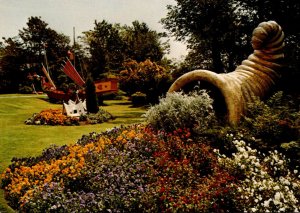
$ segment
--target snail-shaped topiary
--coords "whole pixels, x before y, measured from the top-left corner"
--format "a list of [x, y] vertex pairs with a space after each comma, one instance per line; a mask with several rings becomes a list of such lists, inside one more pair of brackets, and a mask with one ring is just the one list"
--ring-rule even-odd
[[217, 88], [224, 98], [227, 110], [226, 120], [231, 124], [235, 125], [238, 123], [241, 117], [245, 112], [247, 103], [253, 101], [253, 97], [256, 96], [263, 98], [274, 84], [279, 75], [277, 71], [282, 67], [281, 62], [284, 57], [283, 51], [284, 43], [284, 34], [280, 26], [275, 21], [261, 22], [254, 30], [252, 36], [252, 45], [254, 52], [236, 68], [234, 72], [223, 74], [218, 74], [214, 72], [206, 70], [195, 70], [187, 73], [178, 78], [171, 86], [168, 92], [172, 92], [180, 90], [184, 86], [193, 81], [205, 81]]

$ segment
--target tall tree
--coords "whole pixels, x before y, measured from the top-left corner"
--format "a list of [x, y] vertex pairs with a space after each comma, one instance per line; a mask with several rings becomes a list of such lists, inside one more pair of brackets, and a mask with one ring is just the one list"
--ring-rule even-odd
[[49, 28], [47, 23], [41, 20], [41, 17], [30, 17], [27, 22], [27, 26], [20, 30], [18, 36], [11, 38], [4, 38], [4, 43], [2, 48], [1, 73], [5, 75], [6, 82], [10, 84], [9, 89], [11, 91], [16, 92], [20, 84], [26, 83], [27, 79], [26, 78], [27, 74], [31, 72], [35, 72], [42, 75], [41, 68], [41, 64], [44, 60], [45, 53], [47, 53], [48, 61], [53, 74], [55, 78], [60, 74], [60, 63], [64, 57], [66, 57], [70, 41], [68, 37], [62, 34], [59, 34], [51, 28]]
[[[232, 39], [228, 38], [237, 38], [236, 31], [238, 24], [234, 21], [236, 20], [235, 13], [228, 0], [176, 0], [177, 4], [175, 5], [168, 5], [167, 9], [168, 9], [167, 17], [162, 19], [165, 28], [169, 30], [179, 41], [184, 40], [188, 42], [188, 47], [207, 60], [210, 64], [209, 68], [217, 72], [224, 72], [225, 70], [224, 62], [222, 60], [222, 55], [231, 56], [227, 53], [232, 50], [226, 50], [225, 46], [233, 48], [239, 45]], [[197, 63], [201, 64], [201, 60]]]
[[122, 26], [119, 24], [111, 24], [104, 20], [100, 22], [95, 21], [95, 26], [93, 30], [85, 32], [82, 38], [83, 43], [86, 45], [90, 56], [90, 66], [89, 70], [93, 75], [94, 79], [100, 78], [102, 73], [111, 72], [117, 72], [123, 68], [123, 62], [130, 59], [138, 61], [142, 61], [149, 59], [156, 62], [161, 61], [166, 51], [168, 51], [168, 46], [167, 41], [163, 43], [162, 39], [167, 35], [159, 33], [149, 28], [146, 23], [141, 23], [138, 21], [134, 21], [131, 26]]
[[27, 51], [26, 63], [40, 63], [45, 61], [45, 53], [49, 62], [50, 70], [54, 70], [54, 77], [57, 78], [61, 73], [56, 71], [60, 70], [60, 62], [67, 56], [67, 52], [70, 48], [69, 44], [71, 40], [67, 36], [58, 33], [54, 30], [48, 27], [48, 24], [41, 19], [41, 17], [30, 17], [27, 23], [27, 27], [19, 31], [19, 36], [21, 40], [23, 48]]
[[147, 24], [143, 22], [141, 23], [138, 21], [134, 21], [131, 26], [124, 26], [122, 36], [127, 46], [126, 51], [126, 58], [135, 60], [139, 62], [149, 59], [156, 62], [161, 60], [164, 56], [164, 52], [168, 50], [169, 47], [167, 43], [163, 43], [161, 39], [166, 37], [165, 33], [159, 33], [155, 31], [150, 29]]
[[95, 85], [93, 79], [91, 75], [88, 75], [88, 78], [87, 78], [85, 87], [86, 99], [87, 112], [90, 113], [97, 113], [99, 110], [97, 98]]
[[285, 50], [286, 66], [282, 73], [281, 89], [290, 92], [295, 93], [299, 93], [298, 82], [299, 77], [300, 79], [300, 27], [299, 23], [300, 17], [300, 1], [296, 0], [291, 0], [287, 1], [283, 0], [266, 0], [262, 1], [258, 0], [240, 0], [248, 9], [253, 11], [253, 22], [254, 26], [260, 22], [267, 20], [273, 20], [280, 24], [285, 34], [285, 43], [286, 47]]
[[95, 21], [94, 29], [83, 33], [84, 35], [82, 39], [84, 43], [86, 43], [88, 50], [90, 54], [90, 65], [89, 70], [92, 74], [92, 77], [95, 79], [99, 78], [104, 73], [113, 70], [117, 70], [121, 66], [124, 59], [124, 43], [120, 36], [118, 26], [110, 24], [104, 20], [100, 22]]
[[4, 40], [4, 44], [1, 47], [0, 73], [0, 93], [3, 93], [18, 92], [19, 84], [21, 84], [24, 79], [25, 76], [23, 72], [21, 71], [25, 69], [25, 61], [24, 59], [26, 54], [25, 53], [22, 47], [22, 44], [15, 38], [9, 38]]

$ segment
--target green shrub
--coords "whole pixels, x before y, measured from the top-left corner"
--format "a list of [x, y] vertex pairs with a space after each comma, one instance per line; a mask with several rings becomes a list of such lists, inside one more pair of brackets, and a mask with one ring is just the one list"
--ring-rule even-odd
[[131, 99], [133, 106], [142, 106], [146, 104], [146, 100], [147, 98], [146, 94], [139, 92], [134, 93], [132, 96], [131, 94]]
[[97, 98], [95, 85], [93, 80], [90, 74], [86, 82], [86, 86], [85, 90], [86, 96], [86, 101], [87, 111], [90, 113], [97, 113], [99, 111], [98, 102]]
[[216, 124], [216, 117], [212, 106], [213, 100], [209, 96], [205, 90], [201, 90], [197, 92], [193, 92], [189, 94], [185, 94], [181, 92], [169, 93], [165, 98], [161, 98], [159, 104], [153, 106], [148, 110], [144, 116], [147, 122], [155, 128], [159, 129], [163, 129], [166, 131], [173, 131], [180, 128], [188, 128], [198, 133], [205, 131], [212, 126]]
[[300, 111], [294, 108], [293, 103], [287, 98], [289, 97], [284, 97], [282, 92], [276, 92], [271, 98], [264, 102], [258, 99], [248, 105], [248, 109], [246, 115], [242, 120], [240, 127], [249, 134], [254, 137], [260, 141], [259, 145], [261, 149], [274, 149], [279, 147], [281, 143], [286, 143], [295, 140], [299, 140], [299, 131]]

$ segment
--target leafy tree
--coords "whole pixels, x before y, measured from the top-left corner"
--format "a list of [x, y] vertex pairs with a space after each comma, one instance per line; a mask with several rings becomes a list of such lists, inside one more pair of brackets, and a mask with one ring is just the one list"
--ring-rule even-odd
[[24, 65], [25, 59], [24, 61], [25, 54], [21, 43], [15, 38], [9, 38], [4, 40], [4, 44], [1, 48], [0, 72], [0, 89], [1, 93], [17, 92], [18, 90], [19, 84], [23, 81], [24, 75], [25, 74], [21, 71], [24, 69]]
[[42, 21], [40, 17], [30, 17], [27, 23], [27, 27], [19, 31], [19, 35], [13, 38], [4, 38], [4, 43], [2, 49], [2, 53], [1, 66], [2, 68], [1, 72], [4, 76], [6, 83], [10, 85], [6, 88], [10, 91], [16, 92], [20, 84], [26, 84], [27, 82], [26, 76], [30, 73], [36, 73], [42, 75], [41, 65], [45, 60], [45, 54], [46, 52], [50, 69], [55, 80], [61, 74], [60, 70], [61, 66], [60, 64], [66, 55], [69, 48], [69, 38], [63, 34], [59, 34], [48, 26], [46, 22]]
[[[180, 41], [184, 40], [188, 42], [188, 47], [194, 51], [198, 56], [194, 62], [196, 66], [201, 64], [204, 59], [206, 60], [207, 67], [203, 67], [219, 72], [223, 72], [229, 69], [228, 67], [233, 67], [234, 61], [232, 54], [231, 54], [233, 50], [237, 49], [243, 44], [239, 37], [241, 38], [240, 30], [236, 30], [242, 27], [236, 22], [237, 16], [229, 1], [225, 0], [200, 0], [196, 1], [190, 0], [177, 0], [177, 5], [170, 5], [167, 7], [168, 11], [167, 17], [162, 19], [165, 28], [167, 29]], [[224, 58], [229, 64], [227, 68], [226, 70]], [[196, 60], [200, 58], [200, 62]]]
[[273, 20], [280, 24], [285, 34], [285, 43], [286, 47], [285, 50], [286, 66], [282, 73], [282, 83], [279, 88], [286, 91], [290, 93], [294, 93], [299, 94], [298, 84], [298, 80], [300, 77], [300, 26], [298, 23], [300, 19], [300, 1], [296, 0], [291, 0], [287, 1], [281, 0], [267, 0], [263, 1], [257, 0], [242, 0], [243, 4], [250, 10], [255, 11], [251, 14], [253, 14], [253, 20], [254, 28], [257, 23], [267, 20]]
[[102, 77], [104, 73], [111, 72], [117, 72], [123, 68], [123, 62], [130, 59], [140, 62], [149, 59], [157, 62], [162, 60], [164, 54], [168, 49], [168, 43], [161, 40], [165, 35], [150, 29], [146, 23], [141, 23], [138, 21], [134, 21], [131, 26], [122, 26], [119, 24], [111, 24], [104, 20], [101, 22], [95, 21], [95, 25], [94, 29], [83, 33], [82, 41], [86, 45], [90, 58], [90, 64], [89, 69], [95, 79]]
[[84, 35], [82, 38], [83, 42], [87, 45], [88, 50], [90, 54], [89, 69], [92, 74], [92, 77], [95, 79], [99, 78], [101, 74], [113, 70], [117, 70], [122, 64], [124, 60], [124, 54], [123, 56], [124, 49], [124, 45], [125, 45], [120, 36], [118, 26], [110, 24], [104, 20], [100, 22], [95, 21], [95, 25], [94, 29], [83, 33]]
[[209, 69], [218, 72], [229, 71], [233, 71], [236, 65], [240, 64], [243, 59], [252, 51], [250, 43], [253, 29], [262, 21], [274, 20], [280, 24], [285, 32], [286, 52], [286, 67], [283, 71], [283, 77], [282, 84], [280, 89], [293, 91], [297, 93], [297, 83], [295, 79], [299, 79], [300, 72], [299, 71], [299, 45], [300, 33], [298, 21], [300, 17], [300, 2], [296, 0], [287, 1], [281, 0], [268, 0], [264, 1], [258, 0], [176, 0], [176, 5], [168, 5], [168, 13], [166, 17], [161, 20], [165, 28], [169, 30], [171, 34], [176, 36], [178, 40], [186, 40], [191, 51], [186, 59], [190, 68], [200, 68]]
[[139, 92], [143, 93], [147, 95], [147, 101], [151, 103], [157, 103], [159, 96], [162, 96], [168, 89], [170, 85], [170, 81], [171, 77], [165, 68], [159, 65], [158, 64], [147, 59], [147, 60], [138, 63], [138, 62], [134, 60], [130, 60], [124, 63], [125, 69], [120, 72], [120, 88], [124, 91], [129, 95]]
[[87, 79], [85, 89], [86, 97], [86, 101], [87, 111], [90, 113], [96, 113], [100, 110], [99, 109], [97, 102], [96, 90], [95, 85], [93, 79], [91, 75], [89, 75]]
[[149, 59], [152, 61], [160, 61], [163, 57], [164, 53], [169, 47], [167, 43], [161, 43], [161, 39], [167, 36], [163, 33], [157, 33], [156, 31], [152, 30], [148, 27], [146, 23], [137, 21], [133, 21], [131, 26], [124, 26], [123, 28], [122, 35], [123, 39], [127, 46], [126, 51], [126, 58], [135, 60], [139, 62]]

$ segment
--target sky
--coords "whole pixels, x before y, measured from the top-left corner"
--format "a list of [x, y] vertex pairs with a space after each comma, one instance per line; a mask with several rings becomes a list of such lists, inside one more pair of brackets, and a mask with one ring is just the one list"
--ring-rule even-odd
[[[75, 28], [75, 33], [76, 37], [81, 35], [82, 32], [94, 29], [94, 20], [100, 21], [105, 20], [109, 23], [119, 23], [122, 25], [130, 25], [133, 21], [137, 20], [141, 22], [145, 22], [149, 28], [158, 32], [167, 32], [159, 21], [167, 15], [166, 5], [175, 4], [175, 0], [0, 0], [0, 41], [2, 41], [2, 37], [12, 37], [17, 36], [20, 30], [27, 27], [28, 18], [32, 16], [40, 16], [42, 20], [46, 22], [50, 28], [60, 33], [62, 33], [70, 37], [71, 41], [73, 40], [73, 28]], [[171, 46], [168, 58], [180, 60], [187, 54], [186, 45], [171, 38], [170, 43]]]

